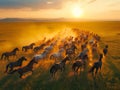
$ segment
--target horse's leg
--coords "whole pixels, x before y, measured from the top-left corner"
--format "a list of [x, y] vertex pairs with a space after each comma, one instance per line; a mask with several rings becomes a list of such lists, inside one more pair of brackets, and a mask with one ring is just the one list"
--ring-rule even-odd
[[33, 70], [29, 70], [32, 72], [33, 74]]
[[4, 59], [7, 60], [7, 58], [8, 57], [4, 56]]
[[51, 78], [53, 78], [53, 73], [51, 73]]
[[14, 56], [16, 60], [17, 56], [17, 55], [15, 54]]
[[64, 66], [61, 67], [62, 69], [63, 72], [65, 69], [65, 67]]
[[53, 79], [55, 79], [55, 73], [57, 72], [53, 72]]
[[74, 68], [74, 75], [76, 75], [76, 65]]
[[20, 77], [22, 79], [23, 74], [20, 74], [19, 78]]
[[6, 56], [6, 58], [9, 62], [9, 56]]
[[6, 67], [5, 73], [7, 73], [9, 67], [9, 63]]
[[98, 67], [100, 68], [100, 72], [101, 70], [102, 66]]
[[27, 52], [27, 48], [25, 48], [25, 52]]
[[99, 73], [101, 74], [101, 66], [97, 69], [99, 69]]
[[61, 72], [64, 70], [62, 69], [64, 68], [60, 67]]
[[96, 77], [98, 70], [98, 68], [96, 68], [95, 74], [95, 78]]
[[82, 67], [80, 66], [77, 68], [80, 69], [80, 75], [81, 73]]
[[78, 71], [79, 67], [77, 65], [76, 72], [78, 76]]
[[10, 67], [10, 68], [9, 72], [13, 71], [13, 67]]

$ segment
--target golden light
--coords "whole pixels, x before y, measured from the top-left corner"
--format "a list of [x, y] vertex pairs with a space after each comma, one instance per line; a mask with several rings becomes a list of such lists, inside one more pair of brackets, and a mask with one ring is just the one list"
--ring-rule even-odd
[[79, 5], [76, 5], [72, 7], [72, 13], [74, 17], [79, 18], [83, 15], [83, 11], [80, 7]]

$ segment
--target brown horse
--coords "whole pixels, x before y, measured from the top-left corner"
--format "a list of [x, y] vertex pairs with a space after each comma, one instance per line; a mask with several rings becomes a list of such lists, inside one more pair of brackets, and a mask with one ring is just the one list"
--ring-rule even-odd
[[22, 48], [22, 52], [23, 51], [27, 52], [29, 48], [30, 49], [33, 49], [33, 46], [36, 44], [34, 43], [31, 44], [27, 46], [23, 46]]
[[108, 52], [108, 46], [107, 44], [103, 50], [104, 57], [105, 56], [106, 56]]
[[74, 72], [74, 73], [78, 73], [79, 68], [80, 70], [80, 72], [82, 68], [84, 64], [85, 63], [81, 60], [77, 60], [74, 64], [73, 62], [72, 69]]
[[39, 46], [34, 47], [33, 51], [36, 52], [37, 52], [42, 49], [44, 49], [42, 48], [46, 45], [44, 44], [42, 44]]
[[33, 72], [33, 67], [34, 63], [38, 63], [34, 58], [28, 63], [29, 64], [25, 66], [25, 67], [14, 70], [8, 73], [8, 74], [12, 74], [16, 72], [18, 72], [20, 74], [20, 78], [22, 78], [23, 75], [28, 72]]
[[9, 72], [13, 70], [14, 68], [15, 67], [22, 66], [22, 62], [25, 60], [26, 62], [27, 59], [23, 56], [20, 58], [15, 62], [9, 62], [11, 63], [7, 64], [5, 73], [6, 72], [8, 71], [8, 68], [10, 68]]
[[9, 57], [12, 56], [16, 56], [16, 52], [20, 50], [17, 48], [14, 49], [10, 52], [6, 52], [2, 54], [1, 59], [4, 59], [2, 58], [9, 60]]
[[[93, 76], [96, 76], [97, 73], [99, 69], [101, 70], [101, 67], [102, 67], [102, 58], [103, 58], [103, 54], [100, 54], [100, 56], [98, 62], [95, 62], [92, 67], [90, 68], [89, 73], [92, 73]], [[95, 74], [94, 74], [94, 71], [95, 71]], [[95, 71], [96, 70], [96, 71]]]
[[51, 73], [52, 77], [55, 77], [56, 72], [59, 70], [63, 71], [64, 70], [65, 70], [66, 61], [71, 59], [67, 56], [58, 64], [54, 64], [50, 69], [50, 75]]

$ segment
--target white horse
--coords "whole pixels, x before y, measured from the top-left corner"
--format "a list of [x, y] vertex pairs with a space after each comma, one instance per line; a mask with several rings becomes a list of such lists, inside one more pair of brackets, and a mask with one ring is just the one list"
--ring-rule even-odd
[[50, 52], [53, 48], [53, 46], [56, 44], [52, 43], [51, 45], [45, 48], [45, 52], [46, 51]]
[[89, 40], [89, 44], [93, 44], [94, 43], [94, 39], [93, 38]]
[[34, 59], [38, 61], [39, 60], [43, 59], [47, 56], [48, 52], [49, 51], [45, 51], [42, 53], [34, 56]]
[[80, 58], [81, 59], [85, 58], [89, 50], [87, 48], [79, 54], [76, 59]]
[[62, 58], [62, 54], [64, 51], [64, 49], [62, 47], [59, 51], [51, 55], [50, 54], [50, 59], [56, 59], [54, 60], [61, 59]]

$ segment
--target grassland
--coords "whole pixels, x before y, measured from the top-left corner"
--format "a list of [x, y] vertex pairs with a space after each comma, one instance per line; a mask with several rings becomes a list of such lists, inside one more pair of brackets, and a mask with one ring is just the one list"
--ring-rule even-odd
[[[26, 45], [32, 42], [37, 42], [43, 38], [44, 36], [51, 37], [55, 35], [57, 33], [66, 28], [79, 28], [82, 30], [86, 30], [91, 31], [97, 33], [101, 36], [102, 40], [100, 42], [100, 48], [103, 48], [105, 44], [109, 44], [109, 52], [106, 58], [103, 63], [102, 72], [101, 74], [100, 72], [96, 79], [93, 79], [91, 75], [88, 75], [87, 71], [89, 67], [89, 65], [87, 69], [87, 70], [82, 72], [79, 76], [74, 76], [72, 71], [71, 68], [71, 64], [67, 63], [66, 69], [64, 73], [59, 72], [58, 71], [56, 80], [50, 80], [49, 68], [51, 67], [52, 63], [52, 62], [48, 60], [44, 61], [41, 62], [40, 66], [36, 66], [34, 73], [26, 78], [27, 79], [19, 79], [18, 75], [17, 73], [13, 75], [8, 75], [4, 73], [5, 69], [5, 65], [9, 62], [2, 60], [0, 60], [0, 90], [120, 90], [120, 85], [119, 87], [120, 81], [120, 65], [119, 67], [120, 59], [120, 22], [67, 22], [63, 23], [63, 22], [42, 23], [35, 23], [31, 22], [27, 23], [28, 22], [24, 23], [16, 22], [18, 23], [0, 23], [0, 46], [1, 46], [0, 50], [0, 54], [5, 51], [8, 51], [13, 49], [11, 48], [17, 47], [21, 48], [24, 45]], [[17, 58], [23, 55], [28, 56], [26, 57], [30, 60], [34, 54], [31, 52], [27, 53], [19, 52]], [[14, 57], [11, 61], [15, 61]], [[24, 63], [25, 66], [28, 63]]]

